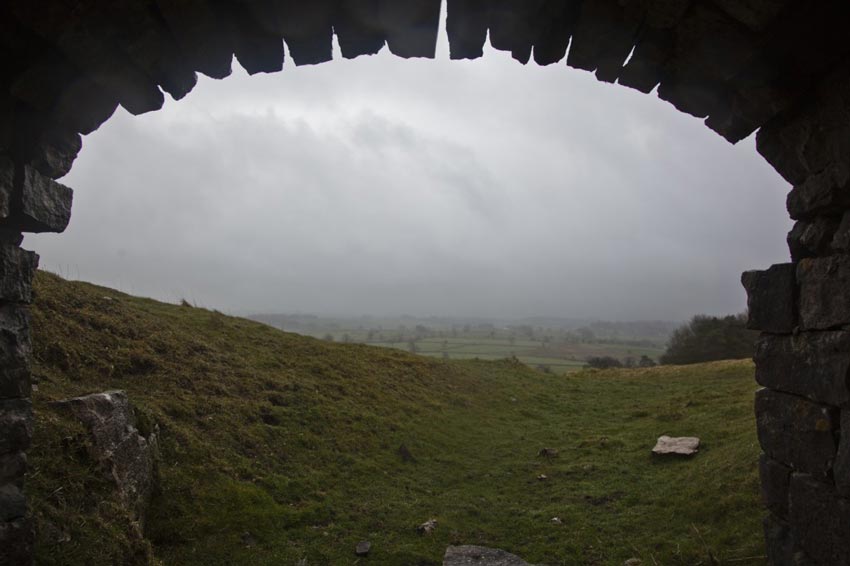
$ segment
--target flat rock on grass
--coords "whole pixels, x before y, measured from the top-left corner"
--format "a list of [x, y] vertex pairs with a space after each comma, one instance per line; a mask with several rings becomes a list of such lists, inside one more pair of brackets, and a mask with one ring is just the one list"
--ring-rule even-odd
[[700, 439], [696, 437], [672, 437], [664, 435], [658, 438], [657, 442], [652, 451], [654, 455], [694, 456], [698, 451], [700, 443]]
[[446, 551], [443, 561], [443, 566], [531, 566], [525, 561], [514, 555], [502, 550], [470, 545], [464, 545], [460, 546], [449, 546]]

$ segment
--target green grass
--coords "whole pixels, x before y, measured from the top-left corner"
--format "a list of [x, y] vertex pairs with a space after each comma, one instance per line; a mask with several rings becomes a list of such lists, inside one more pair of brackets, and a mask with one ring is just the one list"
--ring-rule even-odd
[[[763, 564], [756, 463], [758, 451], [752, 414], [753, 370], [748, 360], [640, 370], [585, 371], [564, 376], [541, 373], [515, 361], [445, 361], [384, 348], [323, 342], [203, 309], [168, 305], [39, 272], [33, 315], [37, 426], [28, 485], [39, 530], [38, 564], [96, 565], [156, 561], [166, 564], [239, 565], [351, 564], [438, 565], [447, 544], [464, 543], [501, 547], [537, 564], [620, 564], [632, 556], [647, 564]], [[114, 388], [125, 389], [147, 424], [161, 427], [160, 492], [152, 503], [144, 540], [124, 516], [105, 479], [82, 455], [78, 427], [49, 408], [53, 399]], [[648, 452], [659, 434], [702, 436], [701, 454], [688, 461], [657, 460]], [[353, 546], [365, 538], [374, 546], [368, 559], [356, 559]], [[419, 536], [414, 527], [432, 517], [439, 521], [432, 536]], [[541, 447], [557, 448], [559, 456], [550, 460], [536, 456]], [[398, 450], [403, 443], [416, 460], [404, 461]], [[246, 532], [257, 542], [249, 546], [242, 541]]]

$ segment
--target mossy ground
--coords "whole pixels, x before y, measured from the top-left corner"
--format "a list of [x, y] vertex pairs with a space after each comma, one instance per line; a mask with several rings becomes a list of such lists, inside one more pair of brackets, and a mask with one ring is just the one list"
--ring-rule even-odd
[[[752, 397], [755, 387], [750, 361], [635, 370], [587, 371], [567, 376], [540, 373], [514, 361], [441, 361], [376, 347], [327, 343], [203, 309], [165, 304], [39, 272], [33, 316], [37, 428], [28, 487], [39, 526], [38, 564], [117, 564], [154, 559], [165, 564], [242, 565], [349, 564], [438, 565], [447, 544], [464, 543], [501, 547], [538, 564], [620, 564], [632, 556], [647, 564], [763, 564]], [[123, 516], [105, 478], [84, 458], [75, 424], [49, 409], [50, 400], [109, 389], [126, 389], [145, 426], [157, 423], [161, 430], [160, 492], [152, 503], [144, 540]], [[704, 448], [690, 461], [651, 458], [650, 449], [660, 434], [701, 436]], [[414, 527], [432, 517], [439, 523], [432, 536], [420, 536]], [[357, 558], [352, 550], [360, 539], [373, 542], [369, 558]], [[559, 450], [551, 460], [536, 455], [543, 446]], [[412, 461], [401, 457], [399, 446], [408, 448]]]

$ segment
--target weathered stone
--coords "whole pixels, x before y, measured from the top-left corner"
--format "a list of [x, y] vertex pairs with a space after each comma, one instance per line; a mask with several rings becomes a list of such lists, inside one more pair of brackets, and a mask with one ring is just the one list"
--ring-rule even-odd
[[11, 399], [9, 400], [0, 400], [0, 454], [12, 453], [26, 450], [30, 445], [33, 427], [31, 402], [27, 399]]
[[790, 485], [789, 522], [796, 544], [819, 565], [843, 565], [850, 564], [850, 539], [847, 535], [850, 530], [850, 501], [839, 497], [832, 487], [805, 474], [792, 474]]
[[663, 68], [673, 55], [675, 44], [673, 33], [669, 30], [662, 30], [646, 27], [642, 31], [638, 39], [632, 55], [620, 73], [618, 80], [619, 84], [647, 93], [651, 92], [659, 83], [663, 74]]
[[9, 244], [0, 244], [0, 300], [28, 303], [32, 300], [32, 278], [38, 265], [38, 255]]
[[15, 211], [15, 217], [24, 232], [60, 232], [64, 231], [70, 220], [73, 193], [72, 189], [41, 174], [34, 168], [28, 165], [23, 167], [17, 183], [21, 201], [19, 210]]
[[796, 222], [786, 239], [793, 262], [797, 262], [803, 258], [828, 255], [831, 249], [834, 235], [839, 225], [838, 220], [831, 217], [819, 217], [810, 222], [804, 221]]
[[443, 560], [443, 566], [529, 566], [529, 564], [520, 558], [503, 550], [470, 545], [464, 545], [460, 546], [449, 546], [446, 551]]
[[759, 442], [764, 452], [773, 459], [791, 467], [796, 471], [804, 472], [823, 477], [830, 471], [836, 456], [837, 448], [835, 434], [839, 424], [839, 417], [837, 409], [823, 405], [816, 404], [800, 397], [767, 389], [760, 389], [755, 396], [755, 407]]
[[22, 518], [26, 515], [27, 507], [25, 498], [19, 486], [10, 483], [5, 485], [0, 486], [0, 521], [12, 521], [16, 519]]
[[361, 541], [356, 545], [355, 549], [355, 553], [357, 556], [364, 557], [368, 555], [371, 549], [371, 543], [368, 541]]
[[827, 329], [850, 324], [850, 256], [837, 255], [828, 257], [803, 259], [797, 265], [796, 276], [799, 286], [799, 310], [801, 327], [806, 330], [815, 329]]
[[0, 368], [0, 399], [17, 398], [29, 397], [32, 391], [32, 387], [30, 370], [24, 366], [20, 368]]
[[656, 445], [652, 450], [653, 455], [692, 456], [699, 452], [700, 439], [695, 437], [670, 437], [665, 435], [658, 438]]
[[82, 147], [82, 140], [79, 134], [73, 131], [56, 128], [51, 128], [44, 132], [36, 147], [34, 157], [31, 166], [42, 174], [52, 179], [57, 179], [67, 174], [71, 169], [73, 163]]
[[840, 494], [845, 497], [850, 497], [850, 409], [845, 408], [841, 410], [840, 423], [840, 432], [837, 455], [833, 469], [833, 478], [837, 489]]
[[[757, 149], [784, 178], [797, 187], [789, 197], [789, 210], [795, 218], [815, 214], [819, 211], [839, 207], [844, 197], [833, 190], [846, 182], [848, 162], [850, 158], [850, 117], [845, 110], [847, 92], [850, 87], [850, 69], [845, 65], [839, 67], [821, 81], [821, 87], [808, 93], [804, 104], [797, 105], [772, 119], [760, 129], [757, 138]], [[823, 62], [819, 57], [811, 57], [799, 63], [802, 68], [810, 68]], [[822, 38], [813, 36], [813, 41], [820, 42]]]
[[566, 62], [569, 66], [590, 71], [595, 71], [599, 80], [611, 82], [617, 79], [625, 61], [633, 47], [636, 33], [639, 23], [627, 17], [625, 12], [616, 0], [602, 0], [582, 3]]
[[794, 187], [787, 197], [786, 202], [787, 209], [792, 219], [805, 219], [820, 215], [833, 215], [842, 213], [846, 208], [850, 207], [850, 166], [839, 162], [830, 165], [825, 169], [809, 175], [804, 182]]
[[229, 76], [232, 71], [233, 46], [232, 45], [233, 37], [225, 21], [219, 18], [211, 2], [204, 0], [156, 0], [156, 4], [169, 29], [186, 59], [191, 69], [196, 70], [212, 78], [220, 79]]
[[843, 215], [834, 233], [830, 246], [834, 250], [846, 253], [850, 252], [850, 211], [846, 211]]
[[0, 398], [9, 398], [28, 397], [30, 392], [29, 373], [27, 367], [27, 362], [31, 352], [31, 348], [29, 328], [29, 313], [25, 306], [12, 303], [0, 306]]
[[4, 220], [10, 216], [11, 212], [11, 203], [14, 190], [14, 162], [7, 156], [0, 154], [0, 221]]
[[750, 28], [756, 31], [760, 31], [766, 28], [792, 0], [752, 0], [748, 1], [734, 0], [714, 0], [714, 3], [720, 6], [724, 11], [735, 19]]
[[143, 437], [135, 427], [135, 418], [126, 393], [122, 391], [110, 391], [56, 402], [52, 404], [55, 408], [69, 412], [82, 422], [89, 432], [91, 441], [88, 445], [90, 458], [101, 464], [116, 485], [123, 500], [136, 517], [142, 520], [155, 484], [155, 463], [157, 439], [153, 432], [148, 438]]
[[459, 59], [475, 59], [483, 56], [483, 47], [487, 37], [488, 25], [488, 5], [480, 0], [453, 0], [447, 4], [447, 21], [446, 26], [450, 49], [450, 58], [454, 60]]
[[766, 270], [760, 271], [756, 270], [744, 272], [741, 277], [741, 281], [747, 293], [748, 315], [747, 328], [776, 333], [790, 333], [796, 325], [795, 302], [796, 285], [795, 280], [795, 265], [790, 263], [773, 265]]
[[65, 88], [62, 92], [54, 108], [53, 117], [57, 122], [64, 124], [74, 131], [84, 134], [88, 134], [94, 131], [114, 113], [118, 105], [118, 99], [114, 94], [86, 77], [80, 77]]
[[15, 484], [21, 487], [23, 483], [24, 475], [27, 469], [27, 461], [26, 454], [21, 452], [5, 454], [0, 455], [0, 485], [11, 483]]
[[769, 511], [780, 518], [787, 519], [789, 481], [792, 469], [761, 454], [759, 462], [762, 502]]
[[794, 336], [761, 335], [755, 345], [756, 381], [763, 386], [808, 398], [815, 401], [832, 405], [850, 405], [850, 331], [825, 331], [821, 332], [804, 332]]
[[406, 58], [415, 57], [433, 58], [435, 54], [439, 23], [441, 0], [380, 0], [380, 22], [386, 34], [387, 45], [391, 53], [397, 56]]
[[11, 521], [0, 521], [0, 557], [0, 566], [27, 566], [32, 564], [34, 536], [33, 527], [30, 518], [24, 517]]
[[[337, 36], [342, 57], [349, 59], [364, 55], [370, 55], [378, 53], [385, 45], [385, 34], [378, 24], [378, 4], [359, 0], [341, 0], [335, 13], [333, 24], [334, 31]], [[449, 18], [456, 7], [450, 4], [448, 8]], [[449, 40], [451, 45], [451, 32], [449, 32]]]
[[789, 525], [784, 521], [772, 515], [768, 514], [763, 520], [763, 525], [766, 545], [767, 557], [767, 564], [771, 566], [795, 566], [794, 557], [796, 546]]

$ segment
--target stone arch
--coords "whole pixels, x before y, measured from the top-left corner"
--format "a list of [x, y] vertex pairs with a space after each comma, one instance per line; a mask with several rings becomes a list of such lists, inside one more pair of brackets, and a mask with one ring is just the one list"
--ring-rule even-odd
[[[522, 63], [553, 64], [565, 59], [568, 66], [592, 72], [599, 78], [660, 96], [734, 143], [758, 130], [758, 150], [792, 186], [787, 209], [796, 223], [788, 238], [792, 262], [744, 274], [742, 281], [749, 294], [750, 326], [763, 331], [755, 352], [757, 382], [766, 387], [755, 395], [759, 438], [764, 452], [760, 462], [769, 560], [772, 564], [850, 564], [850, 385], [850, 217], [850, 44], [845, 40], [850, 7], [844, 0], [447, 0], [447, 27], [453, 59], [481, 57], [486, 39]], [[198, 71], [216, 79], [229, 75], [234, 56], [249, 73], [281, 71], [284, 61], [284, 40], [295, 65], [328, 62], [334, 34], [345, 58], [375, 53], [385, 46], [399, 57], [434, 57], [441, 0], [147, 0], [63, 2], [59, 0], [8, 0], [0, 9], [0, 382], [0, 564], [28, 564], [31, 560], [31, 530], [23, 494], [26, 453], [32, 432], [30, 396], [28, 305], [37, 256], [20, 248], [23, 232], [62, 232], [70, 219], [72, 190], [54, 181], [68, 172], [81, 146], [81, 134], [91, 133], [121, 105], [134, 115], [161, 108], [166, 93], [179, 100], [194, 87]]]

